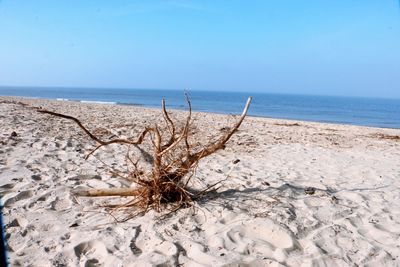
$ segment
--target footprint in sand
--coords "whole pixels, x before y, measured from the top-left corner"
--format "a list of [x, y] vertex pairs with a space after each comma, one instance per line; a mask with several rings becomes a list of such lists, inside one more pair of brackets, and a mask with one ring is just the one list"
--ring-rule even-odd
[[135, 232], [134, 236], [130, 242], [130, 244], [129, 246], [132, 252], [135, 256], [142, 254], [142, 250], [136, 246], [136, 241], [138, 237], [141, 232], [141, 227], [140, 225], [136, 227], [135, 228]]
[[59, 197], [57, 196], [54, 201], [51, 202], [51, 209], [57, 211], [61, 211], [70, 209], [72, 205], [72, 202], [69, 196]]
[[289, 257], [289, 253], [301, 247], [296, 240], [292, 232], [279, 224], [269, 219], [258, 218], [245, 220], [236, 218], [228, 218], [230, 219], [219, 221], [223, 224], [215, 227], [209, 232], [206, 230], [208, 236], [210, 236], [208, 244], [212, 247], [218, 247], [218, 249], [230, 252], [253, 256], [261, 256], [265, 257], [283, 262]]
[[12, 190], [15, 186], [17, 184], [11, 183], [7, 183], [9, 184], [5, 184], [1, 186], [0, 187], [0, 194], [3, 195], [4, 195], [12, 191]]
[[103, 266], [105, 258], [107, 257], [108, 253], [106, 247], [102, 242], [98, 241], [90, 241], [86, 242], [83, 242], [73, 248], [76, 256], [77, 257], [80, 264], [84, 263], [84, 266], [91, 267]]
[[4, 201], [4, 206], [7, 207], [8, 207], [16, 203], [16, 202], [30, 198], [34, 195], [32, 190], [25, 190], [27, 191], [23, 191], [12, 197], [8, 198], [6, 196], [3, 198], [7, 199]]

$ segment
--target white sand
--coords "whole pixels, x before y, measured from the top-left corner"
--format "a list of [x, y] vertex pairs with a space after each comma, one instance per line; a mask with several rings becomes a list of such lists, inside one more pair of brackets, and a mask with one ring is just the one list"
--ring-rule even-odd
[[[39, 113], [17, 104], [0, 103], [0, 192], [3, 202], [11, 266], [168, 266], [316, 266], [400, 266], [400, 140], [383, 139], [378, 134], [400, 135], [400, 130], [396, 130], [248, 117], [224, 150], [203, 160], [198, 169], [195, 187], [200, 187], [228, 177], [216, 194], [196, 203], [196, 209], [183, 209], [167, 219], [157, 220], [158, 213], [151, 212], [122, 223], [116, 223], [112, 216], [99, 206], [108, 202], [108, 198], [75, 198], [70, 190], [83, 187], [103, 188], [127, 186], [119, 177], [110, 175], [108, 168], [93, 157], [85, 162], [84, 157], [94, 145], [74, 123]], [[160, 116], [160, 111], [136, 107], [0, 97], [0, 101], [16, 100], [79, 117], [91, 129], [108, 136], [104, 129], [111, 126], [113, 135], [131, 135], [130, 128], [121, 124], [130, 124], [136, 133]], [[195, 122], [199, 131], [203, 131], [200, 141], [212, 134], [217, 134], [222, 127], [232, 125], [232, 116], [197, 113]], [[110, 147], [99, 151], [96, 155], [110, 162], [121, 160], [123, 156], [112, 156], [119, 148]], [[312, 196], [304, 192], [307, 187], [313, 187], [317, 190]], [[175, 116], [180, 117], [185, 113], [174, 111]], [[114, 216], [124, 215], [116, 211]], [[11, 137], [13, 131], [18, 136]]]

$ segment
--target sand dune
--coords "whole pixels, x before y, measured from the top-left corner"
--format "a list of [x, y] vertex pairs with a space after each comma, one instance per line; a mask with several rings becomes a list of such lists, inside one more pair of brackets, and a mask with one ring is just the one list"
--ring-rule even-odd
[[[400, 140], [393, 137], [400, 136], [400, 130], [374, 128], [248, 117], [224, 150], [203, 160], [199, 166], [193, 187], [198, 189], [226, 178], [217, 191], [197, 202], [195, 207], [180, 210], [172, 216], [160, 220], [154, 211], [118, 224], [113, 217], [124, 216], [119, 210], [111, 214], [101, 206], [116, 199], [75, 197], [70, 191], [83, 187], [102, 188], [129, 186], [127, 182], [109, 172], [109, 168], [99, 161], [97, 157], [118, 168], [114, 163], [123, 161], [122, 148], [115, 146], [100, 150], [94, 158], [83, 159], [94, 145], [73, 123], [33, 111], [27, 106], [38, 106], [79, 117], [91, 129], [105, 136], [130, 136], [161, 116], [159, 110], [139, 107], [4, 97], [0, 97], [0, 190], [4, 206], [3, 210], [9, 251], [8, 255], [12, 266], [274, 266], [400, 266]], [[195, 120], [201, 141], [216, 135], [233, 121], [232, 116], [196, 113]], [[178, 118], [184, 116], [183, 111], [174, 111], [173, 115]], [[10, 101], [28, 104], [24, 106]]]

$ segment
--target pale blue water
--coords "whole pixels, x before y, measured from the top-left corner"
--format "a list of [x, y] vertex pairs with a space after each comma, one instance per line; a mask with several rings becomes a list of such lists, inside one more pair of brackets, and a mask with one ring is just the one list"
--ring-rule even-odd
[[[233, 114], [241, 113], [246, 100], [249, 95], [253, 96], [253, 101], [249, 111], [249, 115], [265, 117], [291, 119], [310, 121], [360, 125], [390, 128], [400, 128], [400, 99], [356, 98], [324, 96], [296, 95], [273, 94], [234, 92], [222, 92], [190, 91], [189, 93], [194, 111], [202, 111]], [[117, 104], [142, 105], [148, 107], [160, 107], [161, 99], [165, 96], [167, 108], [178, 109], [185, 109], [184, 91], [170, 90], [112, 89], [66, 88], [35, 88], [13, 87], [0, 87], [0, 95], [13, 96], [20, 96], [55, 99], [65, 99], [79, 101], [90, 101], [111, 102]]]

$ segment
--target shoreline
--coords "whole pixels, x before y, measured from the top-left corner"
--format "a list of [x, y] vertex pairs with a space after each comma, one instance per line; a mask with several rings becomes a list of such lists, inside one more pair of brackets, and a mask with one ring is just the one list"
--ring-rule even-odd
[[[63, 98], [46, 98], [38, 97], [16, 96], [4, 96], [0, 95], [0, 99], [3, 98], [16, 99], [37, 100], [60, 101], [88, 104], [111, 105], [122, 106], [126, 106], [141, 107], [146, 109], [159, 110], [161, 109], [161, 103], [159, 107], [155, 106], [146, 106], [145, 104], [129, 103], [110, 102], [104, 101], [80, 100], [69, 99]], [[341, 123], [333, 121], [325, 120], [304, 120], [287, 118], [271, 117], [259, 115], [247, 115], [247, 117], [260, 118], [264, 119], [279, 120], [286, 121], [294, 123], [313, 123], [328, 124], [346, 126], [354, 126], [370, 128], [381, 129], [396, 130], [400, 130], [400, 127], [396, 128], [389, 127], [375, 126], [353, 123]], [[202, 113], [206, 113], [220, 115], [239, 115], [239, 114], [219, 112], [207, 111], [196, 111], [194, 108], [193, 112]], [[167, 109], [173, 111], [187, 111], [186, 107], [182, 108], [174, 108], [170, 109], [167, 105]]]
[[[114, 146], [100, 149], [86, 161], [85, 157], [96, 145], [72, 122], [35, 112], [26, 106], [13, 103], [1, 103], [0, 108], [0, 192], [4, 206], [4, 221], [9, 250], [8, 255], [12, 266], [144, 266], [162, 265], [167, 266], [235, 266], [239, 265], [262, 266], [377, 266], [397, 266], [400, 262], [400, 200], [400, 175], [399, 171], [400, 153], [400, 129], [392, 129], [251, 117], [247, 117], [224, 149], [202, 160], [190, 185], [195, 190], [200, 190], [219, 181], [223, 181], [216, 190], [189, 207], [160, 220], [160, 213], [152, 211], [124, 222], [114, 221], [135, 212], [131, 209], [119, 210], [107, 210], [104, 205], [125, 202], [130, 199], [76, 197], [73, 193], [76, 189], [129, 187], [130, 183], [110, 170], [110, 166], [126, 173], [128, 166], [125, 161], [126, 147]], [[151, 108], [10, 97], [0, 97], [0, 101], [13, 100], [77, 117], [90, 129], [104, 139], [137, 136], [143, 128], [163, 121], [160, 109]], [[236, 120], [234, 116], [199, 112], [193, 112], [193, 142], [204, 144], [217, 137]], [[184, 121], [187, 112], [180, 110], [168, 110], [174, 120]]]

